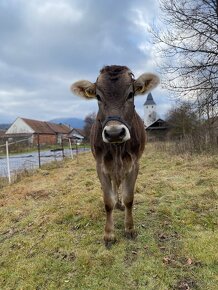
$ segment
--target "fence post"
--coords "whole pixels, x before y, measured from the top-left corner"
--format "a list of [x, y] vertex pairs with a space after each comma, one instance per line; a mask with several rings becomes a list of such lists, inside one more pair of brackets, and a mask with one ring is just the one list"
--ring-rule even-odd
[[41, 166], [41, 162], [40, 149], [40, 143], [39, 132], [37, 135], [37, 141], [38, 155], [39, 169]]
[[77, 139], [76, 142], [76, 153], [78, 156], [78, 148]]
[[10, 167], [9, 156], [8, 141], [7, 142], [6, 140], [6, 149], [7, 163], [7, 167], [8, 175], [9, 185], [11, 182]]
[[63, 138], [61, 136], [61, 142], [62, 156], [63, 160], [65, 156], [64, 154], [64, 151]]
[[78, 165], [78, 152], [79, 154], [78, 149], [77, 139], [75, 139], [76, 145], [76, 151], [77, 163]]
[[71, 139], [69, 137], [69, 144], [71, 157], [73, 159], [72, 146]]

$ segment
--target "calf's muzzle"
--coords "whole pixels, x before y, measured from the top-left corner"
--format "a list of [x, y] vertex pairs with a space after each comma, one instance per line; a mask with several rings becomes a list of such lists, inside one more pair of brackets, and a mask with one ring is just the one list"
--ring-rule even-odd
[[102, 125], [103, 129], [102, 134], [103, 141], [106, 143], [121, 143], [125, 142], [130, 139], [130, 129], [127, 123], [124, 121], [118, 116], [110, 116], [106, 118]]

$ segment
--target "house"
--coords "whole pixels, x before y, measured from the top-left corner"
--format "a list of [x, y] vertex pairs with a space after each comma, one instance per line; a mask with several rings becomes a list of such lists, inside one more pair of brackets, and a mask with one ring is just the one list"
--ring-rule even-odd
[[169, 131], [169, 126], [166, 121], [163, 121], [165, 120], [158, 118], [160, 119], [158, 119], [147, 127], [146, 128], [147, 135], [148, 137], [148, 141], [164, 141], [167, 137], [167, 135]]
[[80, 129], [74, 128], [69, 132], [68, 137], [69, 138], [74, 142], [80, 143], [84, 141], [85, 137], [84, 132]]
[[70, 128], [65, 125], [53, 124], [55, 123], [48, 122], [29, 119], [23, 118], [18, 117], [12, 124], [5, 133], [5, 136], [8, 140], [9, 138], [13, 140], [28, 138], [29, 143], [34, 144], [60, 144], [63, 137], [64, 139], [70, 131]]
[[147, 99], [144, 104], [144, 123], [148, 138], [148, 141], [165, 140], [167, 137], [169, 130], [169, 126], [166, 121], [158, 117], [157, 110], [157, 106], [155, 102], [151, 93], [149, 93], [147, 97]]

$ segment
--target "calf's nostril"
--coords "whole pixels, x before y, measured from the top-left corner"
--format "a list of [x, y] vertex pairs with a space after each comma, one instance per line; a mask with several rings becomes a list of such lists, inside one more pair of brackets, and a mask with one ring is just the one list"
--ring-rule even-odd
[[120, 132], [119, 137], [124, 137], [126, 135], [126, 131], [125, 128], [122, 128]]
[[106, 131], [108, 130], [104, 130], [104, 134], [106, 139], [110, 138], [110, 134]]

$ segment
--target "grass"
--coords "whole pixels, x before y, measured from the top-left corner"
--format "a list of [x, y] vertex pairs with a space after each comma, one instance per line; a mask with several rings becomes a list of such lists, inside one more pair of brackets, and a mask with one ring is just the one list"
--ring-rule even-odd
[[138, 238], [134, 241], [126, 240], [124, 236], [123, 213], [115, 209], [114, 213], [117, 242], [109, 251], [105, 248], [102, 240], [105, 217], [99, 181], [96, 176], [94, 161], [90, 153], [79, 154], [79, 160], [68, 160], [62, 163], [45, 166], [34, 174], [22, 178], [19, 182], [2, 188], [0, 194], [0, 289], [115, 289], [148, 289], [161, 290], [177, 289], [184, 290], [193, 289], [216, 290], [218, 283], [218, 253], [217, 248], [218, 242], [217, 225], [218, 189], [217, 178], [218, 160], [217, 156], [170, 156], [163, 152], [154, 150], [149, 144], [141, 161], [141, 167], [135, 191], [134, 215]]

